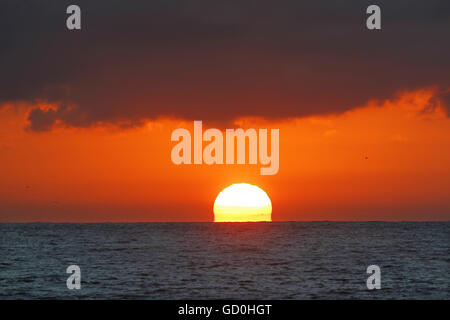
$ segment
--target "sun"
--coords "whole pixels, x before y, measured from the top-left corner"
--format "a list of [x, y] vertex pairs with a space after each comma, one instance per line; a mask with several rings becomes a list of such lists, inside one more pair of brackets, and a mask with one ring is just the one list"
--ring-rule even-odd
[[234, 184], [221, 191], [214, 202], [214, 222], [246, 222], [267, 221], [271, 221], [272, 205], [269, 197], [262, 189], [254, 185], [244, 183]]

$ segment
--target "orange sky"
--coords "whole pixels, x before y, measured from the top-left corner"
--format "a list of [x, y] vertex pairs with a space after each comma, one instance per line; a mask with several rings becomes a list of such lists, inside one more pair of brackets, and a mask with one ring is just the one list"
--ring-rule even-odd
[[[286, 220], [450, 220], [450, 120], [441, 106], [431, 103], [435, 91], [433, 88], [401, 93], [387, 101], [372, 102], [367, 105], [344, 113], [276, 121], [257, 119], [238, 119], [233, 128], [280, 128], [280, 165], [278, 175], [262, 177], [259, 172], [260, 165], [174, 165], [170, 158], [171, 149], [176, 143], [169, 141], [172, 130], [182, 127], [192, 130], [193, 122], [166, 118], [150, 122], [142, 127], [123, 129], [110, 126], [98, 126], [90, 128], [56, 128], [50, 131], [37, 133], [26, 129], [28, 107], [5, 105], [0, 108], [0, 222], [15, 221], [83, 221], [213, 221], [213, 201], [221, 190], [232, 183], [243, 182], [255, 184], [264, 189], [273, 201], [273, 221]], [[205, 128], [214, 125], [204, 121]]]

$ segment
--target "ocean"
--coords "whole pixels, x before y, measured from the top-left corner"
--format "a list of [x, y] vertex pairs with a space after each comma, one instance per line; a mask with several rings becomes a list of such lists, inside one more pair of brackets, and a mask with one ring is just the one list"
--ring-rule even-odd
[[[92, 224], [8, 223], [0, 224], [0, 299], [450, 299], [450, 222], [273, 222], [269, 223], [106, 223]], [[78, 265], [81, 271], [81, 290], [68, 290], [66, 268], [71, 265]], [[380, 267], [381, 290], [368, 290], [366, 283], [368, 276], [366, 268], [372, 264]]]

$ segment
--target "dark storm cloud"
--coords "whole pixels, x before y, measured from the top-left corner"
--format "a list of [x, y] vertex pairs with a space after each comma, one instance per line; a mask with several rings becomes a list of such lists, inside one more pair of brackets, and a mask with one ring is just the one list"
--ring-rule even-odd
[[[376, 1], [382, 9], [382, 31], [370, 31], [365, 28], [365, 10], [373, 1], [266, 1], [227, 0], [77, 1], [7, 1], [0, 3], [0, 102], [22, 100], [32, 104], [36, 101], [46, 101], [60, 105], [58, 110], [32, 110], [29, 114], [30, 128], [37, 131], [48, 130], [57, 121], [73, 126], [88, 126], [101, 122], [133, 125], [158, 116], [173, 116], [194, 119], [227, 121], [239, 116], [288, 117], [344, 111], [362, 104], [371, 99], [384, 99], [399, 90], [419, 88], [432, 85], [445, 89], [449, 87], [450, 45], [450, 6], [448, 1]], [[68, 31], [65, 26], [66, 7], [76, 2], [82, 9], [82, 31]]]
[[53, 110], [50, 110], [46, 112], [38, 108], [36, 108], [31, 110], [28, 116], [28, 120], [30, 121], [30, 125], [29, 128], [34, 131], [46, 131], [50, 129], [58, 118], [57, 117], [57, 112]]
[[440, 104], [440, 106], [444, 107], [447, 111], [447, 113], [450, 109], [450, 90], [446, 90], [448, 91], [442, 91], [438, 93], [435, 97], [435, 100], [438, 100]]

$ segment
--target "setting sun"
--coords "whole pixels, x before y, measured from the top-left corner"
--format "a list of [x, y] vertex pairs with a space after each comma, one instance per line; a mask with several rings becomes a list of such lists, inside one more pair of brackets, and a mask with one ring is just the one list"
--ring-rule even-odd
[[271, 221], [271, 217], [272, 207], [271, 202], [267, 194], [260, 188], [256, 186], [244, 183], [234, 184], [221, 191], [217, 197], [214, 204], [214, 222], [244, 222], [267, 221]]

